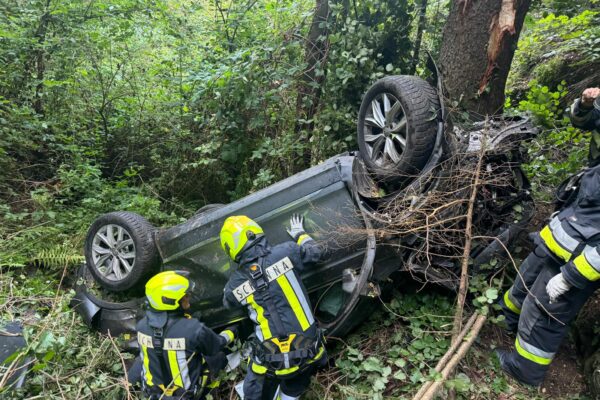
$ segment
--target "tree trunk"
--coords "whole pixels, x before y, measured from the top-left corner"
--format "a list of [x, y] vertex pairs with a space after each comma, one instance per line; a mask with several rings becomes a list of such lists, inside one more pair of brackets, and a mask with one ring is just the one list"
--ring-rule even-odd
[[[319, 100], [321, 92], [321, 86], [324, 80], [324, 65], [327, 57], [328, 43], [328, 22], [330, 13], [329, 0], [316, 0], [315, 10], [305, 47], [305, 57], [306, 67], [302, 75], [298, 88], [296, 111], [298, 121], [296, 124], [296, 131], [306, 130], [310, 130], [314, 127], [312, 122], [304, 123], [299, 122], [300, 119], [307, 121], [311, 121], [315, 114], [319, 104]], [[306, 150], [303, 159], [303, 167], [310, 167], [311, 157], [310, 151]]]
[[409, 74], [414, 75], [416, 71], [416, 66], [418, 65], [423, 34], [424, 29], [427, 21], [426, 16], [428, 0], [421, 0], [420, 12], [415, 43], [413, 53], [413, 58], [412, 63]]
[[44, 113], [43, 98], [42, 100], [44, 83], [43, 82], [45, 73], [45, 51], [44, 46], [49, 23], [50, 21], [50, 8], [51, 0], [47, 0], [45, 4], [44, 12], [41, 17], [38, 27], [35, 34], [37, 45], [32, 61], [35, 65], [37, 82], [35, 92], [35, 96], [33, 104], [33, 108], [37, 114], [43, 115]]
[[452, 100], [459, 102], [460, 106], [475, 116], [494, 115], [502, 112], [506, 82], [524, 19], [532, 0], [453, 0], [449, 16], [444, 28], [440, 56], [440, 63], [447, 91]]

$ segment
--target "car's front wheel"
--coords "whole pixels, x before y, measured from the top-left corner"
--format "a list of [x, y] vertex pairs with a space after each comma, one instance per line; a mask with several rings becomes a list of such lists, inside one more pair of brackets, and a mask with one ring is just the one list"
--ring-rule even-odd
[[361, 156], [368, 169], [379, 179], [397, 187], [417, 176], [430, 158], [434, 149], [438, 130], [440, 103], [436, 90], [428, 83], [422, 79], [414, 76], [388, 76], [376, 81], [365, 94], [360, 108], [357, 127], [358, 131], [358, 144]]
[[153, 237], [155, 229], [146, 219], [139, 215], [131, 212], [112, 212], [99, 217], [89, 228], [85, 243], [85, 252], [86, 262], [90, 272], [101, 286], [107, 289], [115, 291], [122, 291], [132, 288], [156, 269], [159, 260], [158, 253]]

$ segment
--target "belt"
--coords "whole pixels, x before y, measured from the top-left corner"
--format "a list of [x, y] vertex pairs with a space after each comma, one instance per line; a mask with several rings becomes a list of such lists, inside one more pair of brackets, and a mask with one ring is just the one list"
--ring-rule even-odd
[[261, 342], [255, 339], [252, 343], [253, 355], [255, 359], [269, 371], [274, 371], [288, 369], [296, 367], [302, 367], [309, 364], [309, 361], [316, 357], [319, 353], [323, 344], [321, 333], [315, 338], [306, 337], [298, 334], [291, 334], [285, 338], [274, 338]]

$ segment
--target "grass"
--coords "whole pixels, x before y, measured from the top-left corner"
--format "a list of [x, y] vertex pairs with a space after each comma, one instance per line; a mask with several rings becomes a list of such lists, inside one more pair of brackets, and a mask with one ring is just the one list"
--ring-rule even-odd
[[[117, 352], [117, 345], [112, 338], [89, 330], [80, 318], [68, 305], [75, 292], [67, 287], [75, 268], [54, 269], [33, 268], [5, 268], [0, 271], [0, 313], [3, 321], [20, 320], [25, 327], [25, 335], [28, 345], [25, 355], [32, 357], [30, 372], [24, 390], [0, 392], [3, 399], [94, 399], [139, 398], [135, 392], [127, 393], [123, 363], [133, 356]], [[435, 364], [448, 348], [452, 322], [454, 297], [450, 294], [434, 290], [415, 290], [403, 284], [403, 292], [394, 292], [383, 304], [356, 332], [346, 338], [332, 338], [327, 341], [331, 367], [318, 373], [304, 398], [309, 400], [324, 399], [410, 399], [424, 381], [438, 377], [431, 373]], [[492, 354], [495, 347], [510, 344], [509, 340], [494, 326], [488, 326], [453, 378], [446, 383], [445, 390], [454, 389], [457, 399], [547, 399], [548, 394], [524, 388], [507, 379], [501, 372]], [[231, 391], [233, 384], [243, 379], [244, 371], [238, 370], [225, 377], [221, 388], [212, 398], [234, 398]], [[579, 393], [567, 393], [553, 399], [586, 398]]]

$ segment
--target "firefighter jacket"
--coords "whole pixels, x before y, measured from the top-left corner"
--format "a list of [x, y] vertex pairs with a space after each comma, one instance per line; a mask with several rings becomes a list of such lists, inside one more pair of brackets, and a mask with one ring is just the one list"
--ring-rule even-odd
[[234, 339], [232, 331], [224, 331], [218, 335], [198, 320], [180, 311], [159, 311], [149, 310], [144, 318], [139, 321], [136, 327], [142, 365], [142, 380], [145, 393], [172, 396], [180, 396], [185, 393], [193, 393], [205, 384], [208, 376], [208, 367], [213, 366], [217, 369], [223, 368], [226, 363], [225, 355], [221, 352], [224, 347]]
[[581, 105], [581, 99], [575, 100], [570, 109], [570, 117], [572, 124], [576, 127], [593, 132], [590, 142], [589, 159], [589, 166], [595, 166], [600, 164], [600, 98], [595, 100], [595, 106], [591, 108], [583, 108]]
[[286, 375], [299, 371], [304, 364], [320, 359], [324, 352], [324, 348], [320, 340], [320, 333], [314, 318], [307, 292], [300, 278], [301, 272], [308, 266], [320, 260], [322, 252], [319, 246], [306, 234], [302, 234], [296, 243], [289, 241], [272, 247], [263, 236], [242, 253], [238, 269], [234, 271], [224, 289], [224, 305], [229, 308], [243, 306], [247, 307], [250, 318], [254, 324], [257, 347], [253, 346], [252, 369], [255, 373], [262, 374], [276, 370], [276, 375]]
[[573, 286], [583, 288], [590, 282], [600, 279], [600, 164], [587, 170], [582, 174], [576, 198], [569, 205], [560, 211], [540, 233], [540, 238], [550, 252], [565, 263], [561, 269], [566, 280]]

